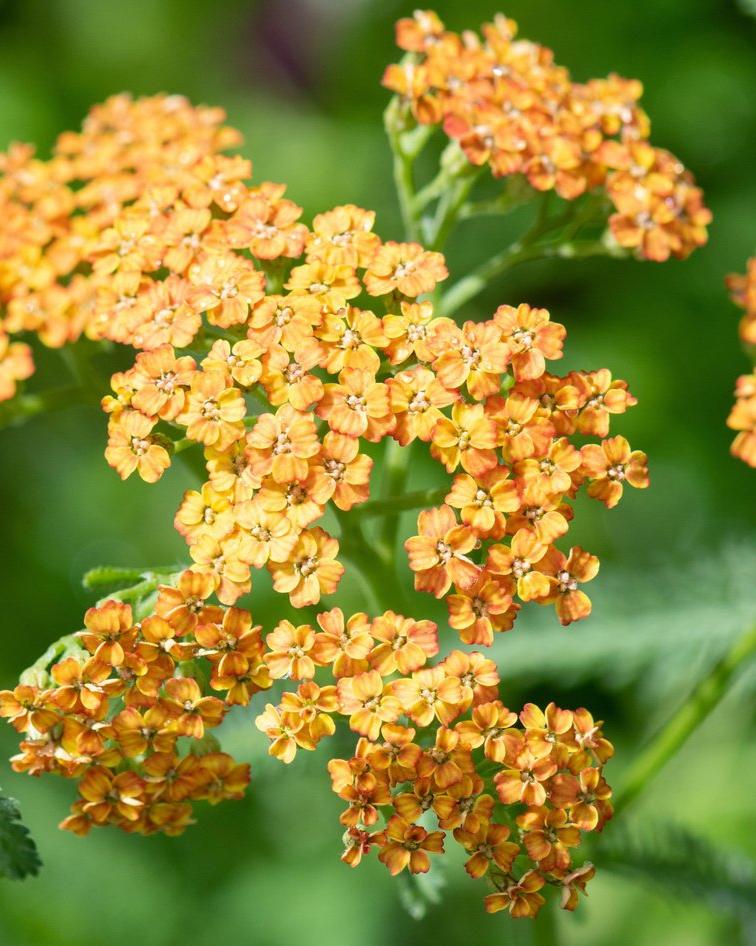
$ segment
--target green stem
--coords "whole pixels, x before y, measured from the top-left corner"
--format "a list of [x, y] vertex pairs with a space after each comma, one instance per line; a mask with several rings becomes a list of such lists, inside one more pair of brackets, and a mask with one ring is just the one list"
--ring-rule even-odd
[[185, 437], [173, 442], [173, 455], [182, 453], [185, 450], [197, 444], [197, 441], [187, 437]]
[[340, 553], [351, 565], [359, 577], [368, 597], [370, 608], [375, 615], [387, 609], [396, 607], [395, 594], [399, 587], [397, 577], [390, 563], [386, 561], [370, 547], [357, 517], [334, 509], [341, 528], [340, 540]]
[[532, 201], [539, 193], [532, 188], [524, 177], [516, 175], [506, 179], [506, 183], [502, 191], [494, 198], [484, 199], [465, 203], [460, 209], [459, 218], [466, 219], [477, 216], [495, 216], [508, 214], [517, 208]]
[[480, 176], [481, 169], [468, 165], [464, 176], [455, 178], [442, 196], [438, 206], [435, 220], [428, 235], [430, 248], [436, 251], [443, 249], [458, 219], [460, 211], [466, 200], [472, 188]]
[[756, 651], [756, 625], [738, 639], [724, 656], [696, 686], [690, 696], [649, 744], [638, 755], [627, 771], [623, 788], [618, 792], [614, 806], [616, 813], [632, 804], [656, 775], [719, 703], [728, 691], [729, 686], [736, 674]]
[[137, 602], [145, 598], [153, 592], [163, 580], [168, 578], [171, 574], [175, 574], [175, 570], [170, 573], [155, 574], [148, 572], [143, 572], [144, 578], [137, 583], [126, 588], [108, 593], [101, 601], [111, 599], [115, 599], [124, 602]]
[[399, 526], [399, 509], [394, 505], [389, 505], [390, 498], [402, 495], [407, 479], [412, 445], [402, 446], [392, 438], [388, 438], [384, 453], [382, 488], [382, 500], [386, 505], [384, 511], [385, 517], [381, 526], [377, 551], [387, 562], [393, 562]]
[[442, 296], [439, 305], [439, 313], [448, 316], [456, 312], [460, 307], [480, 293], [489, 284], [491, 280], [523, 262], [538, 259], [584, 259], [594, 256], [604, 256], [614, 258], [622, 258], [630, 255], [627, 250], [600, 240], [562, 243], [534, 243], [524, 238], [520, 241], [516, 241], [456, 283]]
[[404, 148], [402, 138], [402, 118], [400, 100], [396, 96], [391, 99], [384, 113], [384, 125], [393, 155], [393, 175], [406, 238], [415, 241], [420, 239], [420, 222], [419, 215], [415, 207], [415, 198], [413, 166], [420, 149], [427, 139], [427, 134], [418, 136], [419, 146], [413, 141], [414, 147]]
[[443, 502], [448, 492], [447, 488], [442, 487], [417, 491], [369, 501], [355, 510], [355, 514], [361, 519], [395, 513], [408, 510], [426, 508], [437, 505]]

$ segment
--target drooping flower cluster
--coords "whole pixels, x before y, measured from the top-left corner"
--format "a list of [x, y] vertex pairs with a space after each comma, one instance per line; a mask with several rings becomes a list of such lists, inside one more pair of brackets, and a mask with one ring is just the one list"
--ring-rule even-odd
[[135, 623], [130, 605], [111, 599], [90, 610], [64, 657], [12, 691], [0, 691], [0, 713], [24, 736], [13, 768], [36, 775], [50, 771], [78, 781], [79, 796], [61, 827], [81, 835], [98, 826], [114, 825], [128, 832], [179, 834], [191, 822], [193, 802], [241, 798], [249, 780], [249, 768], [222, 752], [212, 735], [231, 706], [244, 705], [278, 679], [297, 683], [256, 717], [256, 726], [270, 738], [270, 754], [289, 764], [299, 749], [312, 750], [335, 731], [340, 716], [358, 737], [353, 758], [328, 762], [333, 789], [347, 804], [340, 820], [345, 829], [343, 860], [354, 867], [373, 846], [390, 873], [428, 871], [429, 855], [443, 852], [446, 831], [467, 851], [466, 871], [475, 879], [487, 875], [494, 891], [485, 900], [487, 911], [507, 909], [515, 916], [534, 916], [545, 900], [538, 891], [548, 883], [561, 889], [562, 907], [572, 910], [594, 871], [590, 863], [575, 867], [572, 858], [582, 831], [599, 831], [611, 816], [610, 791], [601, 770], [614, 751], [589, 713], [527, 704], [518, 716], [500, 701], [497, 666], [480, 653], [454, 650], [438, 663], [429, 662], [439, 651], [437, 625], [388, 611], [372, 620], [362, 612], [348, 618], [337, 608], [318, 614], [316, 627], [283, 621], [266, 635], [247, 611], [211, 604], [213, 583], [208, 576], [189, 569], [159, 589], [154, 611]]
[[471, 31], [449, 32], [433, 11], [417, 11], [413, 17], [400, 20], [396, 28], [397, 45], [408, 53], [401, 63], [387, 66], [382, 83], [399, 96], [415, 121], [423, 125], [440, 125], [474, 166], [488, 165], [496, 178], [522, 174], [536, 191], [555, 190], [560, 197], [571, 201], [587, 191], [603, 190], [615, 208], [608, 223], [618, 246], [634, 249], [641, 258], [658, 261], [685, 256], [706, 242], [711, 216], [691, 175], [675, 156], [649, 143], [650, 123], [639, 102], [643, 90], [640, 82], [613, 75], [583, 83], [573, 82], [567, 69], [555, 63], [551, 49], [516, 37], [517, 25], [502, 15], [482, 27], [483, 39]]
[[[735, 390], [736, 401], [727, 419], [727, 425], [737, 432], [731, 446], [731, 454], [747, 463], [750, 467], [756, 467], [756, 370], [741, 376], [737, 379]], [[756, 361], [756, 256], [748, 260], [746, 274], [729, 276], [727, 282], [733, 301], [746, 311], [739, 322], [739, 336], [742, 344], [751, 355], [752, 362]]]

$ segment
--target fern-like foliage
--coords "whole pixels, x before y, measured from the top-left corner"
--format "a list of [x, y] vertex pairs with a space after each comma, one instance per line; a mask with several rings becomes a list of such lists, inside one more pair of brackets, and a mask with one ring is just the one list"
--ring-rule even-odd
[[422, 920], [430, 908], [436, 906], [442, 901], [442, 891], [446, 881], [443, 873], [438, 865], [433, 865], [433, 869], [425, 874], [412, 874], [408, 872], [399, 875], [399, 901], [408, 914], [415, 920]]
[[[595, 604], [590, 619], [567, 629], [556, 625], [547, 609], [529, 614], [527, 627], [498, 637], [495, 644], [497, 660], [509, 678], [517, 678], [525, 683], [551, 681], [569, 686], [599, 679], [603, 685], [619, 688], [633, 684], [640, 699], [655, 703], [677, 699], [688, 690], [691, 680], [700, 679], [755, 620], [756, 604], [753, 576], [756, 571], [756, 549], [751, 542], [731, 545], [691, 561], [682, 558], [673, 565], [648, 562], [641, 572], [612, 572], [611, 566], [596, 584], [584, 586]], [[753, 685], [753, 677], [744, 682]]]
[[756, 932], [756, 864], [743, 854], [723, 849], [685, 827], [659, 823], [644, 826], [634, 822], [613, 824], [597, 843], [595, 856], [603, 870], [609, 870], [650, 883], [657, 889], [665, 888], [677, 896], [705, 903], [712, 909], [735, 918], [741, 923], [747, 942], [752, 943]]
[[11, 879], [22, 879], [27, 876], [37, 874], [41, 864], [37, 849], [27, 827], [22, 823], [19, 805], [15, 800], [0, 793], [0, 878]]

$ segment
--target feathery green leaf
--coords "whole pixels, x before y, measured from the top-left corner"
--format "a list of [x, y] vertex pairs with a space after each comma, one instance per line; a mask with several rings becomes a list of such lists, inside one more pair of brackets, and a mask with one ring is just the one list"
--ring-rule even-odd
[[22, 823], [19, 804], [13, 799], [0, 793], [0, 877], [8, 879], [22, 879], [27, 876], [37, 874], [41, 864], [37, 849], [27, 827]]

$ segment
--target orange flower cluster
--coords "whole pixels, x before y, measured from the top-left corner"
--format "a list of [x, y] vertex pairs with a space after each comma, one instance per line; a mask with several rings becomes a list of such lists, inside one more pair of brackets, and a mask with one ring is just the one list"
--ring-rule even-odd
[[[222, 207], [232, 208], [241, 178], [250, 176], [250, 162], [219, 153], [241, 142], [239, 132], [222, 125], [226, 113], [216, 108], [195, 108], [182, 96], [157, 96], [136, 101], [121, 94], [92, 109], [80, 133], [66, 132], [59, 137], [50, 160], [38, 159], [30, 145], [14, 144], [0, 159], [0, 209], [4, 221], [0, 237], [0, 303], [5, 311], [0, 323], [0, 400], [14, 395], [9, 381], [29, 377], [29, 352], [16, 349], [8, 356], [6, 334], [33, 332], [50, 348], [76, 341], [81, 334], [118, 341], [117, 317], [138, 321], [137, 305], [143, 305], [148, 288], [139, 278], [138, 263], [155, 258], [155, 246], [147, 231], [181, 193], [192, 211], [202, 217], [214, 199]], [[181, 325], [199, 326], [199, 316], [184, 308], [176, 314], [172, 300], [166, 297], [158, 324], [144, 325], [144, 335], [163, 335], [166, 340], [181, 333]], [[175, 254], [191, 254], [192, 227], [171, 234]], [[171, 284], [157, 291], [170, 293]]]
[[[618, 437], [579, 449], [568, 441], [572, 434], [607, 437], [609, 416], [635, 403], [625, 384], [604, 371], [547, 374], [546, 361], [560, 358], [566, 330], [540, 308], [500, 306], [488, 322], [459, 324], [435, 314], [427, 296], [448, 274], [443, 256], [416, 243], [383, 242], [373, 231], [374, 213], [348, 204], [316, 216], [310, 229], [299, 220], [301, 211], [276, 183], [249, 187], [250, 162], [218, 152], [239, 139], [218, 110], [195, 109], [178, 97], [131, 100], [121, 95], [93, 110], [80, 133], [62, 135], [50, 162], [36, 161], [25, 148], [12, 149], [4, 161], [3, 187], [9, 220], [0, 268], [0, 287], [7, 297], [6, 327], [36, 331], [47, 344], [61, 344], [82, 332], [139, 349], [134, 366], [112, 377], [113, 394], [102, 401], [109, 416], [107, 459], [123, 478], [135, 472], [152, 483], [170, 466], [172, 452], [196, 442], [204, 448], [207, 481], [186, 495], [175, 519], [197, 569], [212, 576], [219, 599], [230, 605], [251, 588], [251, 569], [268, 567], [275, 587], [302, 608], [335, 591], [342, 574], [337, 541], [316, 524], [329, 502], [346, 511], [368, 499], [372, 460], [360, 445], [392, 437], [405, 448], [419, 438], [455, 478], [443, 508], [421, 514], [418, 536], [406, 543], [417, 586], [441, 597], [455, 584], [449, 604], [453, 624], [467, 643], [490, 644], [493, 631], [511, 627], [521, 599], [555, 604], [562, 624], [587, 616], [591, 603], [577, 585], [594, 577], [599, 562], [577, 547], [565, 557], [552, 543], [566, 533], [571, 500], [578, 486], [613, 507], [625, 484], [647, 486], [646, 458]], [[0, 377], [22, 377], [30, 371], [26, 347], [6, 344]], [[485, 564], [470, 556], [491, 540]]]
[[[230, 705], [248, 700], [248, 693], [271, 683], [261, 658], [265, 644], [247, 612], [210, 605], [212, 582], [198, 573], [184, 572], [174, 587], [161, 587], [154, 613], [135, 624], [131, 606], [113, 599], [87, 611], [77, 641], [40, 681], [20, 684], [12, 691], [0, 691], [0, 713], [24, 736], [19, 753], [11, 760], [14, 770], [37, 776], [49, 772], [79, 781], [79, 797], [61, 827], [83, 836], [93, 827], [111, 824], [131, 833], [178, 835], [192, 822], [192, 801], [205, 800], [212, 804], [242, 797], [250, 778], [249, 766], [220, 751], [208, 732], [221, 723]], [[202, 691], [193, 661], [201, 657], [208, 670], [211, 691], [226, 691], [226, 700]]]
[[[110, 416], [106, 458], [123, 478], [134, 472], [153, 483], [171, 463], [172, 433], [203, 446], [208, 480], [199, 489], [187, 491], [175, 519], [197, 569], [213, 576], [219, 600], [231, 605], [251, 588], [251, 569], [268, 568], [276, 590], [288, 594], [294, 607], [310, 606], [335, 591], [342, 574], [337, 541], [316, 524], [330, 501], [343, 512], [368, 500], [372, 461], [361, 445], [391, 437], [406, 448], [416, 439], [429, 443], [432, 455], [455, 477], [445, 508], [421, 514], [421, 536], [407, 543], [417, 586], [441, 596], [456, 584], [454, 624], [468, 643], [491, 644], [492, 630], [510, 628], [518, 607], [511, 602], [516, 587], [521, 599], [555, 603], [563, 624], [588, 615], [591, 604], [576, 584], [596, 575], [598, 560], [577, 548], [566, 558], [552, 544], [567, 531], [568, 500], [582, 483], [610, 508], [618, 502], [625, 482], [643, 488], [648, 482], [644, 456], [618, 437], [578, 449], [568, 441], [571, 434], [607, 436], [610, 415], [636, 403], [623, 381], [614, 381], [608, 371], [574, 372], [562, 378], [546, 373], [547, 360], [561, 358], [565, 329], [540, 308], [500, 306], [489, 322], [462, 324], [434, 315], [431, 301], [416, 301], [448, 274], [443, 256], [413, 243], [383, 243], [372, 231], [374, 213], [349, 205], [317, 216], [311, 230], [297, 221], [301, 210], [281, 196], [281, 187], [265, 184], [238, 194], [238, 210], [207, 212], [190, 255], [175, 260], [161, 235], [172, 231], [171, 219], [190, 213], [181, 201], [153, 217], [149, 233], [156, 256], [128, 271], [148, 288], [138, 319], [120, 322], [119, 340], [143, 349], [130, 370], [116, 374], [103, 406]], [[194, 311], [197, 322], [181, 338], [145, 344], [144, 324], [162, 315], [160, 289], [170, 284]], [[500, 540], [515, 535], [514, 551], [497, 544], [484, 569], [467, 556], [485, 540]], [[277, 266], [281, 291], [271, 291], [272, 267]]]
[[571, 201], [587, 191], [602, 190], [615, 207], [608, 223], [616, 243], [645, 259], [663, 261], [673, 256], [682, 258], [706, 242], [711, 215], [691, 175], [672, 154], [649, 143], [650, 123], [640, 104], [642, 83], [613, 75], [583, 83], [572, 82], [568, 70], [554, 62], [552, 50], [516, 36], [517, 24], [501, 15], [482, 27], [483, 38], [468, 30], [460, 35], [447, 30], [433, 11], [417, 11], [413, 17], [400, 20], [396, 27], [397, 45], [408, 53], [400, 64], [387, 66], [382, 83], [398, 95], [415, 121], [424, 125], [440, 125], [474, 166], [488, 165], [496, 178], [520, 174], [538, 191], [555, 190], [560, 197]]
[[[213, 583], [209, 576], [189, 569], [159, 589], [154, 611], [136, 623], [130, 606], [114, 599], [89, 610], [68, 654], [32, 681], [0, 694], [0, 712], [23, 736], [20, 753], [12, 760], [14, 769], [36, 775], [50, 771], [79, 781], [79, 797], [61, 826], [80, 835], [108, 823], [129, 832], [178, 834], [191, 822], [192, 802], [241, 798], [249, 780], [249, 768], [220, 751], [209, 731], [219, 726], [231, 705], [244, 705], [278, 679], [295, 681], [297, 689], [284, 691], [277, 706], [268, 703], [255, 724], [270, 740], [269, 754], [291, 763], [298, 749], [311, 750], [336, 730], [336, 718], [343, 717], [359, 737], [353, 758], [328, 762], [333, 790], [348, 804], [340, 819], [345, 828], [343, 861], [355, 867], [373, 845], [391, 873], [428, 871], [430, 854], [443, 852], [446, 830], [467, 852], [466, 870], [474, 879], [487, 875], [495, 890], [485, 900], [489, 912], [507, 908], [513, 916], [535, 916], [545, 899], [537, 891], [549, 883], [561, 889], [562, 907], [572, 910], [594, 869], [589, 863], [575, 869], [571, 856], [582, 831], [599, 831], [612, 814], [611, 793], [601, 770], [614, 751], [589, 713], [527, 704], [518, 717], [500, 701], [497, 666], [480, 653], [455, 650], [438, 663], [428, 663], [439, 651], [437, 626], [388, 611], [372, 620], [362, 612], [346, 618], [338, 607], [317, 615], [317, 629], [283, 620], [266, 635], [247, 611], [212, 604]], [[417, 822], [433, 816], [439, 830], [429, 830]], [[319, 670], [334, 682], [315, 681]]]
[[[446, 598], [450, 623], [466, 644], [491, 645], [495, 632], [511, 630], [521, 605], [515, 601], [553, 604], [562, 625], [588, 617], [592, 602], [579, 586], [597, 576], [599, 560], [576, 545], [566, 555], [553, 544], [567, 533], [574, 511], [569, 503], [587, 482], [587, 493], [611, 508], [619, 502], [626, 485], [644, 489], [649, 483], [645, 453], [633, 451], [624, 436], [606, 437], [611, 413], [622, 413], [635, 402], [624, 381], [615, 381], [607, 370], [590, 373], [574, 372], [562, 378], [544, 372], [542, 352], [547, 329], [561, 339], [564, 327], [548, 322], [548, 313], [521, 305], [517, 311], [502, 306], [491, 321], [475, 328], [498, 327], [506, 319], [505, 337], [525, 349], [511, 358], [515, 381], [507, 395], [491, 394], [481, 403], [456, 402], [449, 417], [441, 418], [431, 432], [431, 453], [452, 473], [461, 467], [442, 506], [418, 514], [418, 534], [404, 542], [417, 589]], [[606, 439], [577, 448], [568, 439], [574, 434], [595, 434]], [[542, 323], [540, 342], [533, 323]]]
[[[737, 379], [735, 390], [736, 401], [727, 420], [727, 426], [738, 432], [731, 445], [731, 454], [747, 463], [750, 467], [756, 467], [756, 370], [741, 376]], [[730, 275], [726, 282], [734, 302], [746, 311], [739, 323], [739, 336], [742, 343], [752, 356], [752, 361], [756, 360], [756, 256], [748, 260], [746, 273], [742, 275]]]

